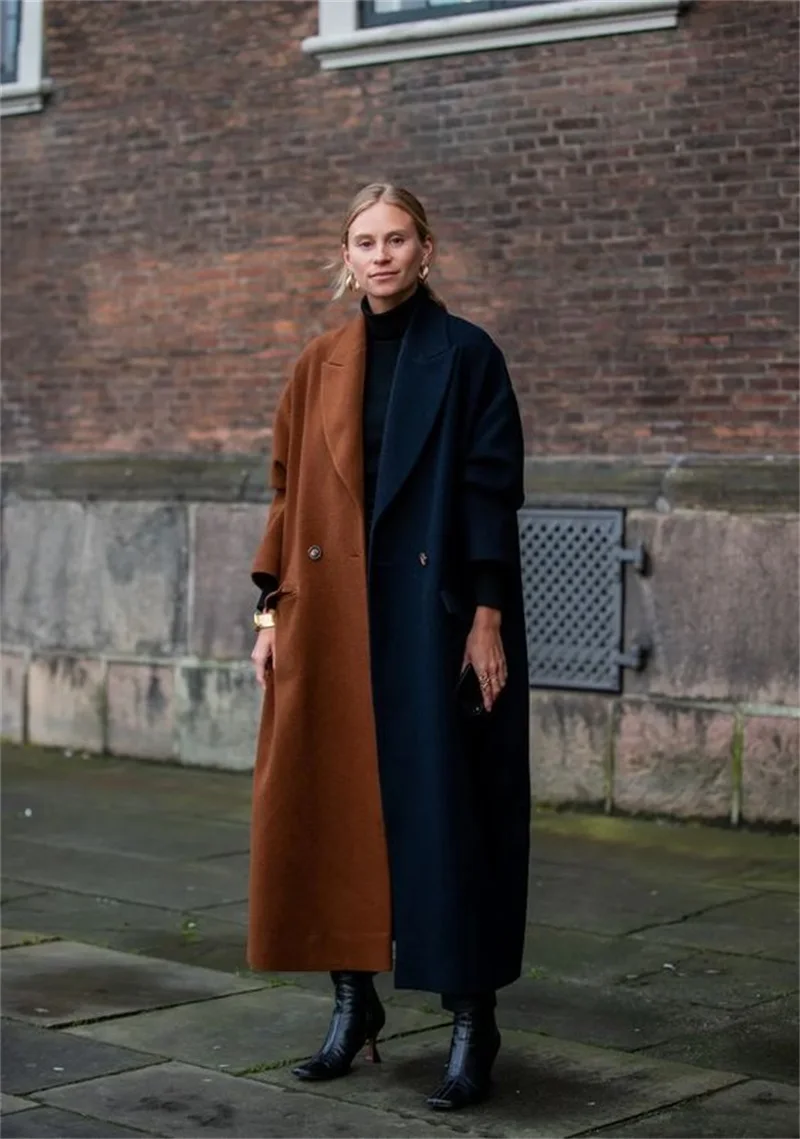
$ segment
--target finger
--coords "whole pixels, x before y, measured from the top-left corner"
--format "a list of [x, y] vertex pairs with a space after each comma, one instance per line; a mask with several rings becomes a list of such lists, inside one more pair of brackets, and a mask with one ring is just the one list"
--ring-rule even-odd
[[486, 670], [482, 669], [477, 671], [483, 705], [486, 711], [490, 711], [492, 706], [493, 696], [491, 680]]

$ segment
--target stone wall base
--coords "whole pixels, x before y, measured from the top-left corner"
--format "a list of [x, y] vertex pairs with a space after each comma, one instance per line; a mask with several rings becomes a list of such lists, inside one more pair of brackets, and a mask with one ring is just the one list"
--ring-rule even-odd
[[[786, 707], [773, 708], [534, 690], [531, 694], [531, 776], [536, 804], [556, 807], [578, 805], [631, 813], [728, 822], [798, 825], [800, 716]], [[2, 654], [2, 735], [14, 741], [241, 771], [252, 768], [261, 698], [249, 664], [185, 660], [147, 663], [5, 650]]]
[[562, 806], [579, 804], [628, 813], [738, 823], [798, 824], [800, 718], [795, 709], [660, 699], [535, 691], [531, 693], [531, 770], [534, 794], [539, 805]]
[[[641, 672], [624, 670], [622, 693], [531, 691], [531, 770], [538, 803], [731, 822], [786, 824], [798, 821], [798, 662], [798, 462], [766, 456], [756, 459], [694, 457], [662, 462], [621, 459], [530, 460], [526, 475], [529, 506], [624, 507], [626, 545], [645, 544], [647, 573], [626, 569], [623, 646], [647, 645], [647, 664]], [[249, 565], [266, 521], [265, 457], [59, 457], [3, 464], [2, 657], [2, 735], [12, 740], [239, 770], [252, 767], [261, 700], [249, 660], [255, 591]]]

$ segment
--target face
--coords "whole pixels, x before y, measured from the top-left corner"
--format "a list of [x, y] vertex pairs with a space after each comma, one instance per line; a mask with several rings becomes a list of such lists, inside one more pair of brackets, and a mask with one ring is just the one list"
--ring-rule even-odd
[[387, 311], [411, 296], [418, 284], [421, 267], [429, 263], [433, 253], [433, 245], [430, 239], [420, 240], [413, 219], [404, 210], [384, 202], [379, 202], [360, 213], [351, 226], [343, 253], [345, 264], [353, 272], [373, 311], [378, 312]]

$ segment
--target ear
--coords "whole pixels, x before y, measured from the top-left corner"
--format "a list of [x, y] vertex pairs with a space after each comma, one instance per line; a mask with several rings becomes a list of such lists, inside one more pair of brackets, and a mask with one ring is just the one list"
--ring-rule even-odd
[[343, 261], [345, 265], [348, 269], [352, 269], [352, 264], [347, 245], [346, 243], [342, 243], [342, 255]]
[[434, 252], [434, 244], [431, 238], [428, 236], [422, 241], [422, 245], [426, 258], [430, 261]]

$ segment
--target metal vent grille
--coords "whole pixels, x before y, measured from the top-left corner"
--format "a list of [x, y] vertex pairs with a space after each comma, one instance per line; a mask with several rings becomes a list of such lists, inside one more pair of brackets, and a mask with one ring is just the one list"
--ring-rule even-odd
[[622, 510], [524, 510], [519, 513], [530, 686], [617, 691], [621, 691], [621, 665], [626, 663], [621, 654], [623, 603], [623, 560], [628, 560], [622, 546], [624, 522]]

